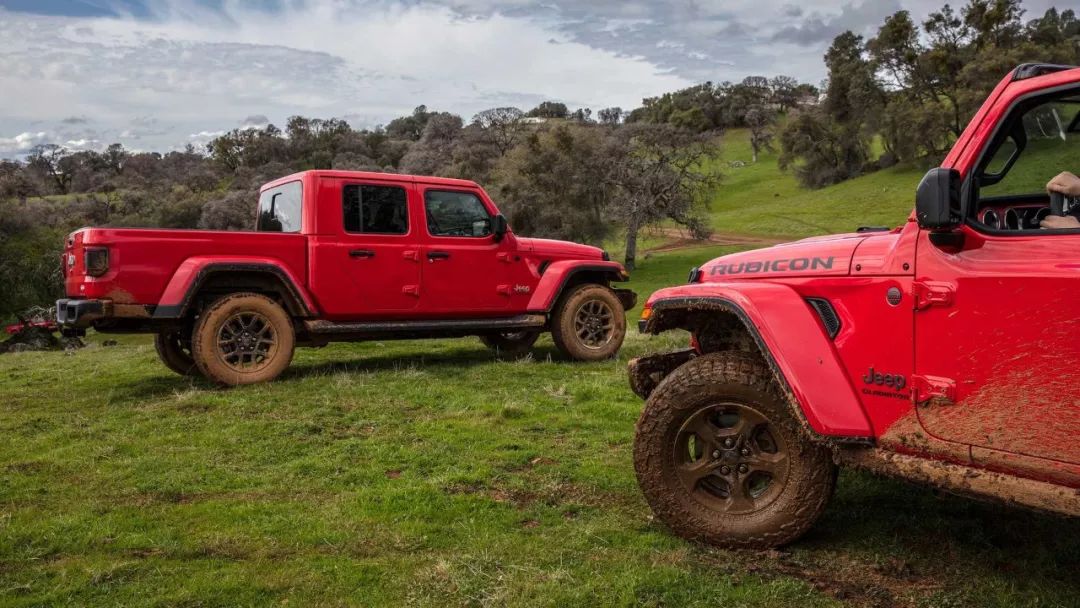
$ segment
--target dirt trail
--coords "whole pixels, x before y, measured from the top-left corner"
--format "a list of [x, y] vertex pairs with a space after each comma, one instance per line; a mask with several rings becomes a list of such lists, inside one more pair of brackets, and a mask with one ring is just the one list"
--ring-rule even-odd
[[705, 239], [694, 239], [685, 231], [678, 228], [667, 227], [660, 229], [655, 233], [673, 240], [656, 247], [645, 249], [646, 253], [662, 252], [701, 247], [720, 245], [753, 246], [768, 246], [795, 240], [799, 237], [765, 236], [723, 232], [715, 232]]

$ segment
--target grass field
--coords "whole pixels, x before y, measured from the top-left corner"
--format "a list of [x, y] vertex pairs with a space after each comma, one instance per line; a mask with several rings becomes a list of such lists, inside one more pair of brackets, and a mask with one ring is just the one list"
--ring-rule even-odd
[[[1080, 606], [1080, 524], [986, 505], [856, 473], [845, 473], [825, 518], [804, 540], [783, 551], [734, 553], [681, 542], [653, 520], [635, 484], [630, 458], [633, 429], [641, 404], [624, 383], [626, 358], [681, 344], [680, 336], [642, 337], [633, 330], [618, 361], [584, 365], [563, 362], [545, 338], [530, 362], [499, 362], [475, 340], [343, 345], [300, 351], [288, 374], [274, 384], [223, 390], [173, 375], [158, 363], [148, 339], [133, 336], [107, 348], [98, 336], [76, 353], [14, 353], [0, 358], [0, 605], [146, 605], [179, 606], [300, 605], [425, 606]], [[642, 292], [683, 279], [687, 267], [726, 250], [696, 249], [654, 256], [638, 271], [633, 286]]]

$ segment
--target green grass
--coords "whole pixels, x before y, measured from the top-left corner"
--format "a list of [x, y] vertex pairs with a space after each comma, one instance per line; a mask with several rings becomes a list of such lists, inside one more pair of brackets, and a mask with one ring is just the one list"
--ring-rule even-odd
[[[847, 471], [825, 516], [808, 536], [788, 550], [758, 553], [709, 549], [674, 538], [653, 519], [636, 486], [630, 459], [634, 425], [642, 404], [625, 385], [625, 361], [635, 355], [683, 346], [683, 336], [643, 337], [632, 330], [618, 361], [587, 365], [564, 362], [544, 337], [530, 362], [499, 362], [475, 340], [369, 343], [300, 350], [289, 373], [273, 384], [224, 390], [172, 375], [158, 363], [148, 338], [126, 336], [108, 348], [96, 334], [86, 349], [73, 353], [19, 353], [0, 356], [0, 542], [0, 606], [75, 605], [235, 606], [239, 605], [498, 606], [1080, 606], [1080, 524], [978, 503]], [[816, 191], [801, 190], [767, 153], [757, 163], [733, 168], [730, 161], [751, 159], [745, 132], [728, 133], [718, 164], [725, 177], [709, 208], [713, 228], [721, 232], [797, 237], [852, 230], [859, 225], [897, 225], [907, 218], [921, 170], [897, 167]], [[688, 268], [737, 249], [712, 246], [641, 257], [631, 285], [643, 298], [659, 287], [684, 281]], [[646, 234], [643, 249], [668, 239]]]
[[[625, 385], [625, 362], [634, 355], [681, 346], [681, 336], [643, 337], [632, 331], [620, 359], [595, 365], [563, 362], [544, 338], [531, 362], [499, 362], [475, 340], [353, 344], [301, 350], [286, 376], [271, 384], [223, 390], [172, 375], [159, 364], [146, 337], [123, 337], [117, 346], [103, 347], [101, 334], [76, 353], [14, 353], [0, 358], [0, 606], [91, 605], [229, 606], [275, 604], [393, 606], [835, 606], [1067, 606], [1080, 604], [1080, 524], [953, 498], [861, 474], [845, 473], [826, 516], [805, 539], [786, 551], [757, 553], [711, 550], [678, 540], [652, 519], [633, 477], [630, 453], [640, 402]], [[632, 283], [642, 292], [683, 280], [687, 268], [727, 250], [712, 248], [657, 255], [644, 262]]]
[[[801, 189], [791, 174], [777, 169], [776, 153], [764, 152], [754, 164], [746, 130], [737, 129], [727, 132], [723, 139], [720, 158], [713, 165], [723, 174], [722, 183], [710, 201], [711, 226], [718, 231], [765, 235], [787, 235], [797, 237], [853, 231], [860, 225], [877, 225], [898, 226], [906, 220], [914, 205], [915, 188], [925, 171], [911, 166], [898, 166], [869, 174], [818, 190]], [[743, 162], [745, 166], [730, 166], [735, 161]]]

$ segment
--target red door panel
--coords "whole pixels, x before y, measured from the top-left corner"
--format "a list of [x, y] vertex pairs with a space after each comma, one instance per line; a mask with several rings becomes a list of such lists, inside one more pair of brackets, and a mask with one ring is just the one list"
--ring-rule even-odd
[[1080, 355], [1080, 235], [1052, 235], [1034, 234], [1010, 236], [983, 235], [965, 226], [966, 242], [961, 251], [951, 254], [930, 243], [924, 231], [918, 243], [916, 289], [921, 281], [941, 297], [924, 301], [923, 308], [915, 313], [915, 373], [944, 387], [953, 394], [917, 408], [924, 430], [939, 438], [997, 451], [1080, 464], [1080, 398], [1074, 378]]

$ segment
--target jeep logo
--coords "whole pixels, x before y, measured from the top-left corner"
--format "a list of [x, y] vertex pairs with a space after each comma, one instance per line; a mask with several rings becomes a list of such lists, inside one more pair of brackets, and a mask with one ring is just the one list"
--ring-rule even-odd
[[898, 390], [902, 390], [906, 385], [906, 379], [903, 375], [897, 374], [883, 374], [875, 372], [874, 368], [871, 365], [867, 374], [862, 377], [865, 384], [870, 385], [875, 385], [884, 386]]

